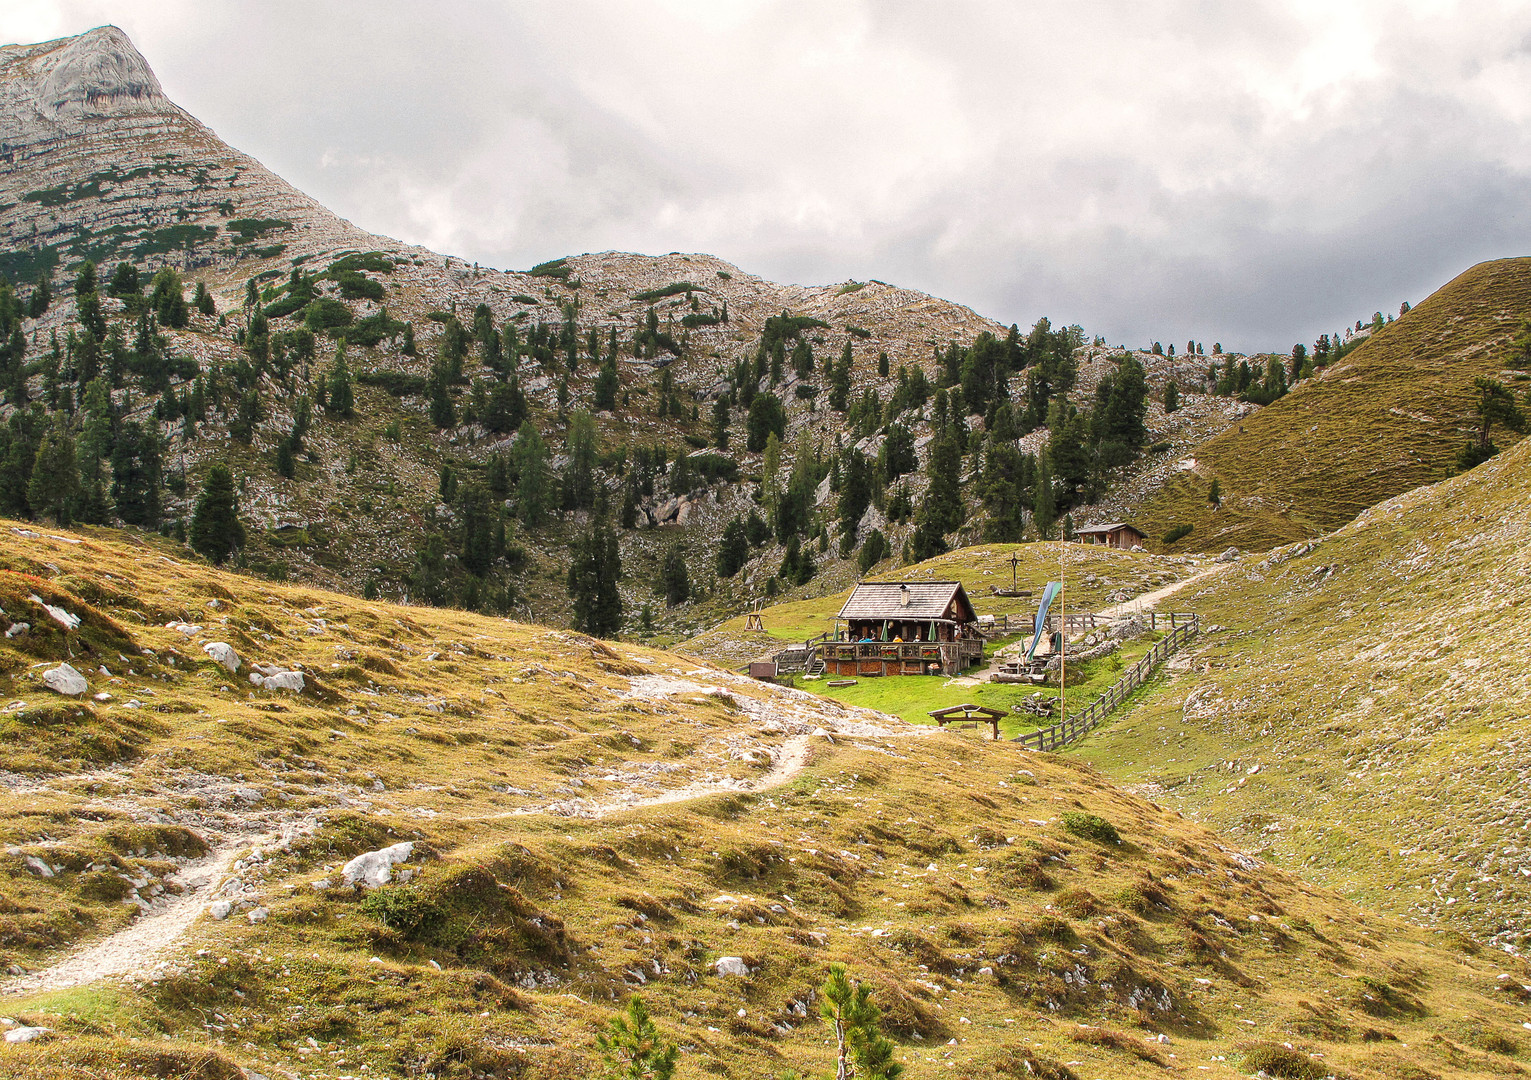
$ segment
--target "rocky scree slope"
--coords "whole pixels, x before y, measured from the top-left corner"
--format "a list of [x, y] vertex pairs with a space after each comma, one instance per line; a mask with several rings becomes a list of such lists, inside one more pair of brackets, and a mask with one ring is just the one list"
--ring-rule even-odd
[[[0, 959], [25, 973], [7, 983], [6, 1018], [49, 1034], [0, 1048], [0, 1071], [16, 1077], [111, 1076], [565, 1076], [595, 1067], [594, 1034], [629, 993], [644, 993], [664, 1034], [685, 1048], [678, 1076], [743, 1076], [830, 1064], [814, 995], [830, 962], [845, 961], [871, 982], [907, 1066], [976, 1077], [1127, 1077], [1155, 1071], [1279, 1068], [1292, 1075], [1461, 1077], [1518, 1071], [1526, 969], [1481, 958], [1314, 888], [1152, 803], [1116, 790], [1079, 763], [902, 725], [663, 653], [451, 611], [400, 607], [214, 572], [105, 532], [65, 533], [0, 522], [4, 620], [0, 659], [8, 769], [0, 778]], [[152, 963], [81, 990], [28, 989], [66, 949], [151, 914], [179, 886], [172, 871], [239, 831], [262, 834], [211, 888], [207, 915]], [[341, 870], [355, 855], [387, 848], [399, 854], [382, 885], [353, 884]], [[778, 788], [755, 785], [794, 736], [809, 740], [802, 773]], [[67, 700], [44, 688], [40, 675], [66, 660], [87, 674], [88, 693]], [[259, 688], [243, 676], [256, 664], [302, 673], [302, 691]], [[643, 799], [692, 785], [715, 794], [654, 806]]]

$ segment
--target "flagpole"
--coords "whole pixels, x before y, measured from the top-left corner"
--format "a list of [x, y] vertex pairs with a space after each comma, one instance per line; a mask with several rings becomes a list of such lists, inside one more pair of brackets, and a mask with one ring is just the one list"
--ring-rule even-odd
[[1066, 588], [1066, 572], [1065, 568], [1067, 547], [1066, 531], [1064, 525], [1060, 523], [1060, 573], [1059, 608], [1060, 630], [1060, 723], [1066, 721], [1066, 612], [1065, 604]]

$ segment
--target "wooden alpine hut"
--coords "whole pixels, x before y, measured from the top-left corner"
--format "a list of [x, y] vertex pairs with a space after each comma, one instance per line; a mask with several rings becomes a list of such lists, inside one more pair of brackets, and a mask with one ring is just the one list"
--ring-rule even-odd
[[1114, 522], [1078, 529], [1075, 534], [1079, 543], [1090, 545], [1101, 545], [1114, 548], [1125, 549], [1142, 546], [1147, 538], [1145, 534], [1131, 525], [1123, 522]]
[[857, 677], [908, 674], [956, 674], [982, 659], [984, 640], [978, 629], [977, 615], [960, 581], [930, 581], [922, 582], [860, 582], [837, 614], [835, 640], [824, 644], [822, 654], [826, 669], [835, 675]]

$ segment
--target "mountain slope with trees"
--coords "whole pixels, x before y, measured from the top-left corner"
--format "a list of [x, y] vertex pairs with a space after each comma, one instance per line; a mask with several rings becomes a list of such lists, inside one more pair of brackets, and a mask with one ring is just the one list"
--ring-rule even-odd
[[[1483, 432], [1475, 378], [1508, 386], [1510, 398], [1522, 400], [1527, 386], [1526, 319], [1531, 316], [1531, 257], [1486, 262], [1472, 267], [1395, 320], [1377, 316], [1366, 337], [1329, 363], [1330, 337], [1300, 359], [1314, 372], [1283, 397], [1198, 447], [1182, 471], [1140, 506], [1137, 520], [1156, 539], [1177, 526], [1190, 525], [1194, 530], [1172, 550], [1219, 550], [1231, 546], [1255, 550], [1318, 535], [1340, 526], [1370, 506], [1422, 484], [1434, 482], [1475, 461], [1462, 458], [1464, 447]], [[1501, 424], [1488, 434], [1503, 446], [1519, 434]], [[1214, 481], [1219, 487], [1219, 501], [1208, 498]]]

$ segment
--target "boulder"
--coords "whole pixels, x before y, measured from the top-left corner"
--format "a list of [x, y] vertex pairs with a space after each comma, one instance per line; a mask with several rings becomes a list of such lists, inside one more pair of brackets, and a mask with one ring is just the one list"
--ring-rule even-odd
[[231, 674], [237, 672], [242, 662], [235, 650], [228, 643], [219, 641], [208, 643], [203, 646], [203, 651], [216, 662], [226, 669]]
[[746, 977], [749, 973], [749, 968], [742, 958], [734, 956], [725, 956], [720, 958], [714, 963], [717, 974], [724, 976]]
[[1240, 556], [1240, 551], [1235, 547], [1231, 547], [1215, 557], [1213, 561], [1217, 563], [1231, 563], [1237, 560]]
[[301, 672], [277, 670], [269, 674], [265, 674], [260, 671], [253, 671], [249, 677], [252, 684], [259, 688], [270, 690], [286, 690], [294, 692], [301, 692], [304, 688], [304, 677]]
[[264, 923], [269, 917], [269, 910], [263, 906], [258, 906], [247, 913], [247, 919], [252, 924]]
[[6, 1031], [4, 1036], [7, 1043], [21, 1043], [33, 1041], [51, 1034], [51, 1029], [38, 1026], [18, 1026]]
[[409, 860], [413, 849], [413, 842], [402, 842], [394, 845], [359, 855], [345, 864], [341, 871], [343, 882], [348, 885], [362, 884], [367, 887], [376, 887], [387, 884], [392, 878], [392, 866]]
[[226, 919], [231, 913], [233, 909], [233, 902], [225, 899], [215, 901], [208, 905], [207, 909], [207, 913], [212, 919], [220, 921]]
[[62, 663], [56, 668], [46, 671], [43, 675], [43, 682], [51, 689], [58, 693], [68, 696], [76, 696], [88, 692], [88, 683], [80, 672], [67, 663]]

